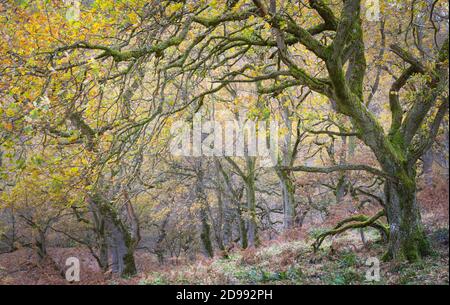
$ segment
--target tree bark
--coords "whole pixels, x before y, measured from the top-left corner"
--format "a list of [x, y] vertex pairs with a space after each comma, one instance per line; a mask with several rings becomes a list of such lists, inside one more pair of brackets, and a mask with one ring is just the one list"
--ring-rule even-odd
[[212, 258], [214, 256], [214, 252], [213, 245], [211, 241], [211, 228], [208, 222], [208, 205], [206, 195], [204, 191], [204, 175], [201, 160], [198, 159], [196, 172], [197, 178], [195, 188], [195, 196], [196, 200], [200, 203], [199, 215], [200, 221], [200, 238], [202, 242], [204, 256]]
[[248, 174], [245, 179], [246, 193], [247, 206], [248, 216], [248, 224], [247, 228], [248, 238], [248, 243], [250, 247], [257, 247], [259, 244], [258, 230], [256, 210], [256, 200], [255, 177], [255, 163], [256, 161], [254, 157], [246, 157], [247, 168]]
[[208, 215], [206, 209], [206, 208], [202, 203], [202, 207], [200, 209], [201, 231], [201, 232], [200, 236], [202, 241], [203, 247], [203, 249], [205, 256], [212, 258], [214, 255], [213, 245], [212, 244], [210, 234], [211, 229], [209, 224], [208, 221]]
[[111, 233], [109, 249], [110, 248], [112, 262], [111, 264], [113, 273], [118, 274], [123, 277], [134, 276], [137, 272], [134, 257], [134, 252], [137, 241], [127, 229], [127, 228], [123, 223], [115, 209], [98, 194], [92, 197], [92, 203], [97, 207], [100, 214], [105, 220], [107, 230]]
[[39, 229], [37, 229], [37, 234], [35, 238], [35, 242], [36, 250], [38, 257], [39, 261], [42, 262], [47, 256], [47, 245], [46, 234], [43, 230]]
[[384, 258], [386, 260], [392, 259], [398, 261], [408, 260], [409, 261], [415, 261], [420, 260], [422, 256], [429, 254], [430, 248], [429, 244], [425, 235], [421, 220], [420, 210], [418, 204], [416, 196], [416, 185], [415, 177], [413, 174], [411, 177], [403, 178], [401, 182], [385, 181], [385, 198], [386, 210], [390, 231], [388, 250]]
[[243, 216], [243, 211], [242, 206], [238, 200], [237, 214], [239, 223], [239, 229], [241, 245], [241, 246], [245, 250], [248, 246], [247, 227], [246, 226], [245, 220]]
[[287, 172], [282, 171], [279, 175], [281, 190], [282, 190], [283, 214], [283, 226], [285, 230], [292, 229], [294, 226], [294, 221], [296, 216], [295, 213], [295, 200], [294, 198], [295, 188], [293, 183]]
[[232, 225], [234, 216], [232, 211], [239, 209], [239, 200], [237, 192], [233, 188], [229, 175], [225, 171], [223, 167], [218, 158], [215, 158], [214, 162], [218, 184], [219, 184], [218, 197], [221, 208], [219, 208], [220, 215], [222, 226], [221, 238], [224, 247], [227, 248], [229, 247], [233, 239], [233, 229]]
[[110, 223], [111, 237], [111, 247], [112, 269], [113, 273], [119, 274], [124, 277], [136, 275], [137, 271], [134, 258], [134, 248], [132, 245], [132, 238], [128, 232], [124, 232], [120, 226]]
[[232, 215], [230, 198], [226, 196], [224, 196], [223, 201], [223, 218], [222, 237], [222, 241], [225, 248], [229, 247], [232, 241]]
[[106, 272], [109, 266], [108, 248], [108, 244], [106, 228], [105, 218], [94, 199], [89, 198], [88, 202], [90, 211], [92, 213], [93, 223], [93, 231], [95, 235], [96, 241], [96, 245], [98, 248], [98, 253], [96, 256], [98, 265], [103, 272]]
[[249, 181], [246, 185], [247, 201], [248, 215], [249, 213], [248, 228], [247, 230], [248, 234], [248, 242], [250, 247], [255, 247], [259, 244], [258, 236], [258, 232], [256, 216], [256, 201], [254, 181]]

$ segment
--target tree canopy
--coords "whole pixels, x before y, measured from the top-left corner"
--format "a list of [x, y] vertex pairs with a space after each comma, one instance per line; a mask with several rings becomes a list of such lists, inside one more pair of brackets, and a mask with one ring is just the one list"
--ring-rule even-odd
[[[318, 251], [328, 237], [359, 229], [365, 244], [364, 231], [375, 230], [385, 242], [383, 260], [418, 262], [433, 251], [421, 215], [423, 208], [420, 192], [431, 185], [429, 179], [443, 179], [432, 163], [448, 171], [448, 2], [437, 0], [366, 0], [311, 0], [305, 1], [271, 0], [155, 1], [151, 0], [27, 1], [0, 1], [0, 207], [5, 228], [3, 238], [12, 250], [27, 244], [35, 248], [40, 259], [48, 257], [48, 244], [62, 238], [89, 250], [101, 269], [127, 276], [136, 275], [135, 251], [146, 249], [162, 263], [169, 256], [221, 255], [228, 258], [234, 248], [257, 248], [272, 238], [315, 229], [318, 219], [329, 218], [332, 210], [342, 211], [342, 217], [313, 237], [313, 250]], [[247, 148], [227, 155], [224, 150], [238, 143], [256, 146], [257, 133], [269, 141], [279, 140], [270, 166]], [[180, 121], [188, 129], [189, 155], [173, 154], [174, 128]], [[226, 122], [232, 122], [242, 130], [227, 138]], [[199, 119], [204, 124], [196, 139], [195, 127]], [[264, 127], [251, 135], [252, 122]], [[277, 123], [276, 136], [269, 127], [271, 121]], [[209, 136], [214, 130], [221, 148]]]

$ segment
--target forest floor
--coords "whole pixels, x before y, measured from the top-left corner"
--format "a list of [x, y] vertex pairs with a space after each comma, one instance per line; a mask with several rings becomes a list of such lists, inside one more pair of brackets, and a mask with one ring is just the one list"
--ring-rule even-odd
[[338, 285], [361, 284], [449, 284], [449, 267], [448, 228], [442, 228], [430, 234], [434, 250], [433, 255], [425, 258], [420, 262], [412, 264], [404, 263], [380, 262], [380, 282], [366, 282], [366, 273], [369, 268], [366, 263], [370, 257], [381, 258], [385, 248], [383, 244], [377, 242], [369, 241], [367, 247], [353, 241], [360, 236], [352, 233], [335, 239], [334, 243], [340, 245], [340, 250], [330, 251], [328, 247], [313, 254], [310, 244], [303, 241], [279, 242], [254, 250], [235, 252], [227, 259], [217, 259], [166, 270], [152, 272], [141, 279], [139, 284], [264, 284], [297, 285]]
[[328, 285], [365, 284], [449, 284], [449, 244], [448, 203], [443, 201], [438, 210], [435, 206], [423, 208], [422, 214], [427, 234], [435, 253], [414, 264], [387, 262], [380, 262], [380, 282], [366, 282], [366, 273], [369, 267], [366, 263], [369, 258], [381, 258], [387, 246], [380, 241], [378, 233], [369, 229], [365, 231], [366, 245], [362, 243], [359, 231], [350, 231], [332, 239], [328, 238], [318, 252], [314, 253], [311, 245], [320, 229], [303, 232], [302, 238], [281, 239], [266, 241], [259, 249], [233, 250], [226, 259], [218, 255], [213, 259], [198, 258], [194, 261], [170, 260], [162, 265], [158, 264], [154, 256], [143, 250], [137, 251], [135, 256], [139, 274], [129, 279], [116, 278], [109, 273], [102, 274], [89, 252], [81, 248], [49, 248], [49, 259], [38, 265], [34, 252], [30, 249], [23, 249], [10, 253], [0, 255], [0, 284], [68, 284], [64, 278], [65, 260], [71, 256], [79, 258], [81, 267], [81, 284], [105, 284], [109, 285], [126, 284], [306, 284], [324, 284]]
[[64, 271], [63, 259], [70, 256], [81, 257], [81, 284], [247, 284], [417, 284], [449, 284], [449, 265], [448, 226], [432, 231], [429, 235], [435, 253], [415, 264], [380, 263], [380, 281], [372, 283], [366, 282], [365, 275], [368, 269], [366, 262], [369, 257], [381, 258], [385, 248], [383, 244], [374, 240], [376, 233], [367, 233], [368, 243], [365, 248], [360, 241], [359, 234], [349, 232], [333, 240], [333, 248], [338, 247], [338, 250], [330, 250], [330, 242], [325, 243], [323, 250], [313, 253], [310, 239], [298, 241], [273, 242], [256, 250], [252, 249], [232, 252], [228, 259], [218, 258], [211, 260], [198, 260], [192, 263], [182, 263], [170, 262], [160, 267], [151, 255], [140, 251], [136, 254], [137, 262], [140, 273], [135, 277], [128, 279], [113, 278], [110, 274], [102, 274], [88, 253], [81, 249], [50, 249], [50, 255], [53, 261], [40, 264], [34, 263], [35, 259], [33, 252], [27, 248], [12, 253], [0, 255], [0, 284], [67, 284], [63, 277]]

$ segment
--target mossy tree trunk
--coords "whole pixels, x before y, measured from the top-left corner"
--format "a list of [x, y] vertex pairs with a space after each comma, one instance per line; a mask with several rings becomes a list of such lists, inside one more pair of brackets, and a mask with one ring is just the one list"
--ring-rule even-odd
[[[295, 114], [295, 111], [291, 109], [287, 105], [289, 101], [286, 95], [279, 98], [279, 104], [281, 108], [281, 118], [287, 131], [283, 138], [280, 149], [280, 157], [278, 161], [278, 166], [285, 167], [291, 167], [295, 160], [301, 139], [300, 128], [300, 121], [294, 129], [292, 118]], [[280, 184], [282, 198], [283, 218], [283, 230], [290, 230], [295, 226], [296, 216], [295, 188], [294, 179], [292, 172], [281, 170], [277, 167], [276, 172], [278, 176]], [[307, 95], [306, 95], [300, 99], [299, 104], [300, 104]]]
[[256, 198], [256, 176], [255, 172], [256, 168], [256, 157], [252, 156], [246, 155], [245, 160], [246, 169], [245, 172], [241, 169], [235, 161], [228, 157], [225, 158], [241, 178], [244, 184], [246, 199], [246, 205], [244, 208], [239, 199], [238, 200], [238, 214], [242, 248], [253, 247], [259, 246], [258, 225], [256, 210], [257, 205]]
[[291, 177], [289, 177], [287, 171], [280, 171], [281, 173], [279, 175], [282, 196], [283, 208], [283, 224], [284, 230], [288, 230], [293, 228], [294, 226], [296, 216], [295, 209], [295, 201], [294, 197], [295, 191], [295, 187]]
[[208, 215], [205, 205], [204, 207], [202, 203], [202, 207], [200, 209], [201, 231], [200, 236], [202, 242], [204, 255], [211, 258], [214, 256], [214, 252], [213, 245], [211, 239], [211, 228], [208, 222]]
[[241, 201], [243, 194], [243, 189], [237, 189], [233, 186], [230, 175], [225, 169], [219, 159], [215, 158], [214, 162], [216, 168], [218, 181], [223, 193], [223, 242], [225, 247], [227, 248], [231, 246], [233, 241], [233, 220], [236, 219], [239, 233], [239, 238], [242, 248], [247, 248], [248, 246], [247, 234]]
[[196, 180], [195, 189], [193, 194], [195, 199], [200, 205], [199, 211], [200, 229], [200, 239], [202, 243], [202, 249], [205, 256], [212, 258], [214, 255], [214, 251], [213, 244], [211, 240], [211, 227], [209, 223], [208, 210], [209, 209], [207, 199], [205, 192], [204, 179], [203, 165], [202, 160], [198, 159], [196, 163], [196, 169], [195, 167], [196, 176]]
[[38, 261], [41, 262], [48, 256], [47, 250], [47, 232], [51, 225], [52, 219], [49, 219], [47, 223], [39, 223], [34, 220], [32, 216], [27, 215], [20, 213], [19, 217], [23, 219], [27, 225], [31, 227], [32, 233], [32, 244], [35, 251], [38, 257]]
[[134, 251], [138, 241], [138, 238], [128, 231], [127, 227], [120, 218], [119, 214], [111, 204], [97, 193], [97, 194], [93, 196], [93, 204], [97, 205], [100, 213], [105, 220], [107, 230], [110, 234], [109, 247], [112, 262], [111, 265], [113, 273], [118, 274], [123, 277], [127, 277], [135, 275], [137, 272], [134, 256]]
[[217, 199], [217, 217], [211, 217], [211, 221], [214, 231], [215, 240], [218, 247], [221, 251], [226, 251], [230, 245], [232, 238], [231, 223], [232, 221], [230, 213], [230, 199], [228, 195], [223, 192], [223, 186], [221, 186], [215, 190]]
[[246, 195], [247, 201], [248, 219], [248, 242], [250, 247], [256, 247], [258, 244], [258, 231], [256, 215], [256, 205], [255, 186], [253, 181], [249, 181], [246, 186]]
[[88, 198], [89, 205], [89, 209], [92, 215], [93, 222], [93, 233], [95, 234], [96, 246], [98, 248], [98, 252], [95, 257], [100, 268], [103, 272], [106, 272], [109, 266], [109, 252], [107, 231], [106, 224], [105, 216], [102, 214], [98, 204], [93, 198]]
[[394, 259], [392, 260], [403, 261], [403, 260], [414, 261], [419, 260], [422, 256], [427, 255], [430, 251], [430, 247], [426, 237], [424, 231], [421, 221], [421, 216], [416, 194], [416, 188], [415, 173], [409, 177], [404, 177], [397, 182], [390, 181], [386, 181], [385, 186], [385, 205], [390, 231], [388, 250], [384, 258], [386, 260]]
[[137, 272], [134, 256], [134, 248], [133, 241], [131, 236], [121, 225], [111, 224], [111, 244], [110, 251], [111, 249], [112, 269], [113, 273], [119, 274], [123, 277], [134, 276]]
[[46, 234], [45, 230], [38, 228], [37, 227], [35, 241], [36, 252], [38, 256], [38, 258], [40, 262], [44, 260], [47, 256], [47, 243]]
[[245, 249], [249, 246], [248, 245], [247, 228], [245, 220], [243, 216], [243, 208], [239, 201], [238, 203], [237, 211], [238, 217], [239, 230], [240, 236], [241, 246], [244, 250]]
[[255, 247], [259, 246], [258, 225], [257, 217], [256, 212], [256, 188], [255, 184], [256, 180], [255, 173], [255, 168], [256, 158], [247, 156], [246, 161], [248, 174], [245, 178], [246, 195], [247, 205], [247, 211], [248, 223], [247, 227], [248, 239], [248, 243], [250, 247]]
[[98, 251], [98, 263], [101, 270], [105, 272], [108, 269], [109, 265], [109, 256], [108, 251], [109, 253], [108, 240], [105, 229], [103, 230], [98, 232], [97, 237], [97, 244], [99, 248]]
[[232, 233], [232, 223], [233, 219], [231, 208], [231, 200], [226, 195], [223, 199], [223, 214], [222, 235], [222, 239], [223, 245], [225, 249], [229, 247], [231, 243], [233, 238]]

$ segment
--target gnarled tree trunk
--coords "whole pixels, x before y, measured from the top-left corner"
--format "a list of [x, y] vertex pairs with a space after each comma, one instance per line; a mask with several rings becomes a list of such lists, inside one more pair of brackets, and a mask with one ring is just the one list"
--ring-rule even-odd
[[123, 223], [115, 209], [98, 194], [92, 197], [92, 203], [97, 207], [99, 212], [105, 220], [106, 226], [110, 234], [110, 242], [109, 246], [111, 254], [112, 263], [111, 264], [113, 273], [117, 273], [121, 276], [134, 276], [137, 272], [134, 257], [134, 251], [138, 241], [138, 239], [129, 232], [126, 225]]
[[36, 248], [36, 252], [38, 256], [38, 258], [40, 262], [44, 260], [47, 256], [47, 244], [46, 233], [45, 231], [38, 228], [36, 234], [36, 236], [34, 240], [34, 244]]
[[200, 209], [200, 214], [199, 212], [201, 223], [201, 232], [200, 237], [202, 242], [204, 254], [208, 257], [212, 258], [214, 256], [214, 252], [213, 245], [211, 239], [211, 228], [208, 222], [208, 216], [206, 208], [202, 203], [202, 207]]
[[226, 196], [224, 196], [223, 201], [223, 218], [222, 237], [222, 241], [225, 248], [229, 247], [232, 241], [232, 221], [231, 200]]
[[415, 174], [410, 177], [399, 178], [399, 182], [389, 181], [385, 182], [385, 197], [386, 210], [390, 231], [388, 250], [384, 258], [387, 260], [391, 259], [400, 261], [405, 260], [414, 261], [418, 260], [423, 256], [429, 253], [430, 249], [421, 221], [421, 217], [416, 195], [416, 187]]
[[96, 202], [93, 198], [88, 198], [90, 212], [92, 213], [93, 223], [93, 231], [95, 235], [96, 243], [97, 249], [98, 247], [98, 252], [95, 257], [100, 268], [103, 272], [107, 271], [109, 265], [108, 248], [107, 231], [105, 219], [104, 215], [102, 215], [101, 210]]
[[248, 158], [249, 175], [246, 179], [246, 194], [248, 214], [248, 224], [247, 228], [248, 238], [248, 243], [250, 247], [256, 247], [259, 245], [258, 228], [256, 212], [256, 196], [255, 183], [254, 168], [254, 164], [255, 160], [251, 158]]
[[241, 246], [245, 250], [248, 246], [247, 228], [243, 214], [243, 209], [241, 204], [239, 203], [241, 202], [236, 202], [238, 203], [237, 212], [238, 215], [237, 216], [238, 220]]
[[135, 275], [137, 271], [134, 258], [134, 241], [129, 232], [127, 232], [124, 227], [116, 223], [112, 222], [109, 223], [111, 234], [111, 246], [110, 246], [112, 262], [112, 269], [113, 273], [119, 274], [122, 276], [130, 276]]
[[289, 172], [279, 170], [277, 172], [280, 182], [282, 198], [283, 208], [283, 224], [284, 230], [292, 229], [295, 224], [296, 215], [295, 208], [295, 201], [294, 197], [295, 191], [295, 186], [290, 176], [289, 178]]

